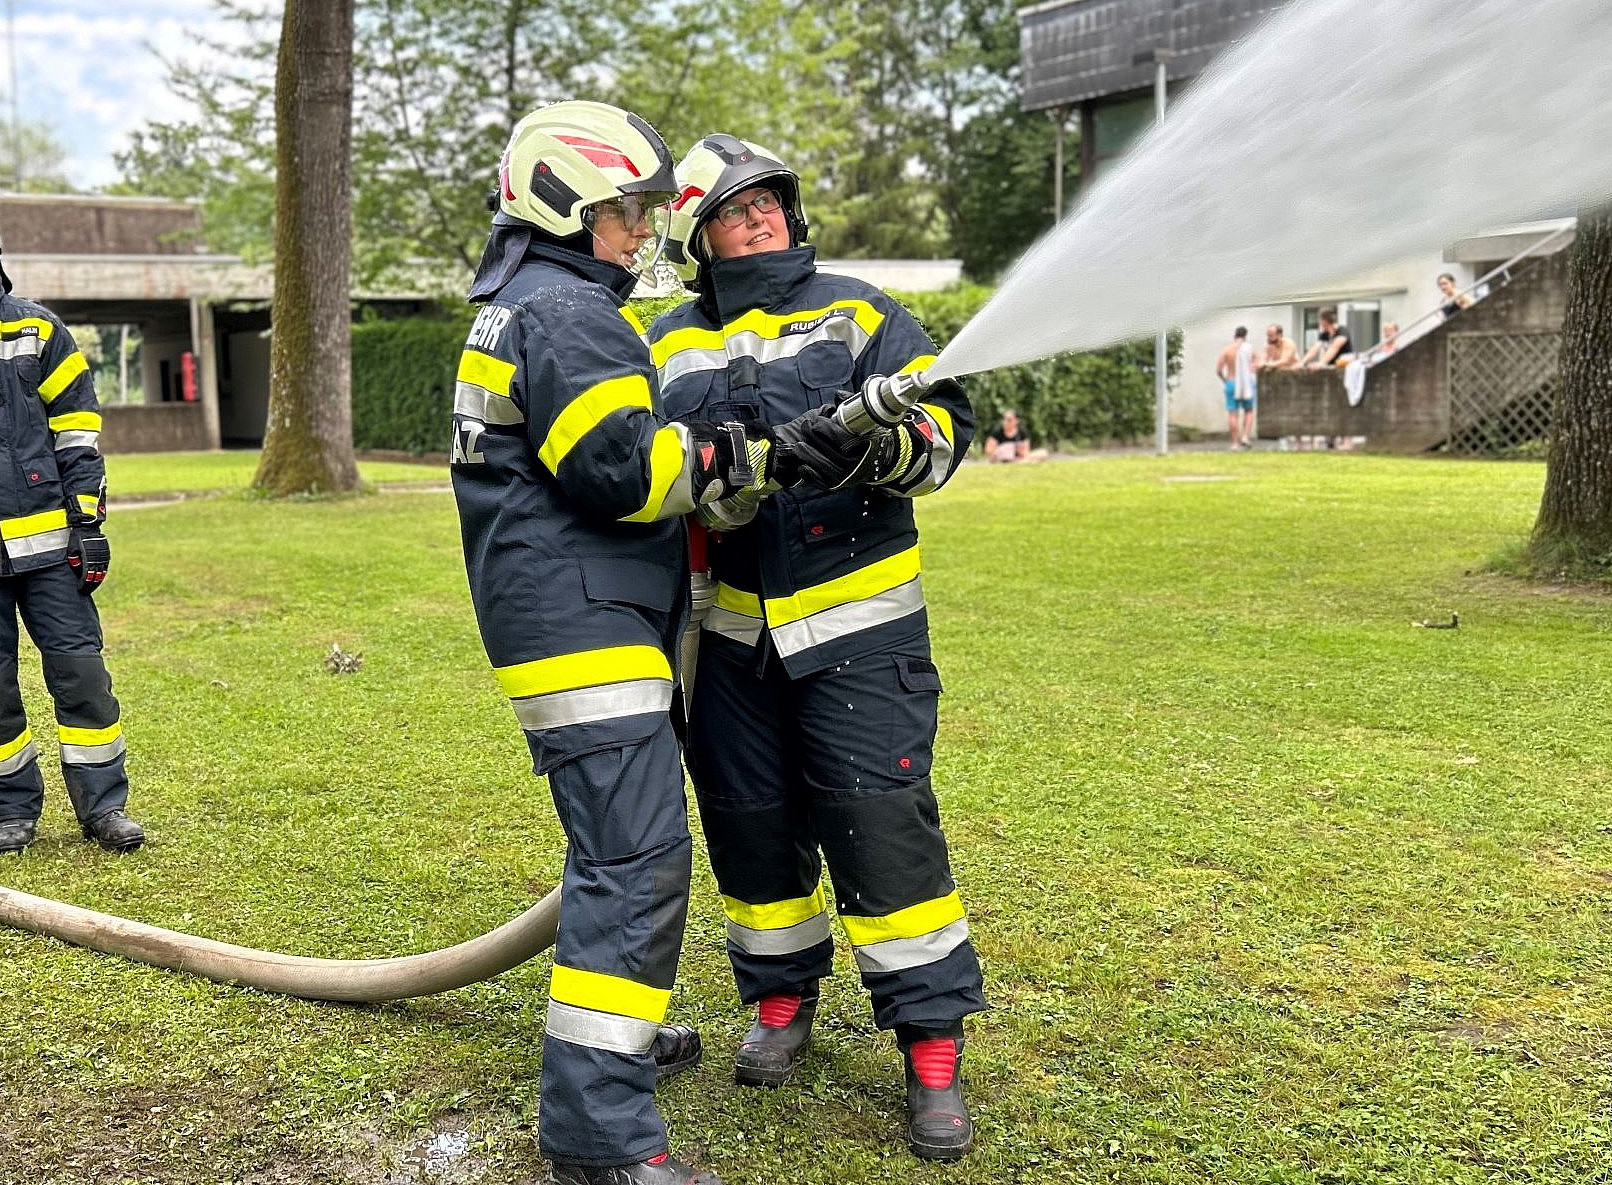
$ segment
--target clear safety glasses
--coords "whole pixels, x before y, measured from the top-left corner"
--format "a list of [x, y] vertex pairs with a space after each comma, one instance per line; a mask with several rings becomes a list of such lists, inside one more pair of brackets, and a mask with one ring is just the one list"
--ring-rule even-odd
[[765, 190], [747, 202], [731, 201], [723, 204], [715, 212], [714, 219], [725, 228], [732, 229], [742, 225], [748, 219], [748, 211], [752, 208], [760, 215], [766, 215], [774, 212], [781, 208], [781, 200], [778, 194], [770, 190]]
[[651, 191], [642, 193], [625, 194], [597, 203], [587, 211], [586, 223], [594, 234], [625, 231], [632, 234], [646, 228], [648, 232], [633, 252], [635, 264], [627, 270], [638, 276], [647, 276], [653, 273], [664, 250], [670, 226], [671, 203], [677, 198], [675, 193]]

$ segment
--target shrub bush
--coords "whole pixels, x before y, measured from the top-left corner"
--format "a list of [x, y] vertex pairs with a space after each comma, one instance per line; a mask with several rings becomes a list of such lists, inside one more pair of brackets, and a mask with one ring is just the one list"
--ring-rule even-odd
[[[1153, 342], [1147, 339], [1092, 352], [1066, 355], [965, 378], [981, 434], [998, 422], [1003, 408], [1016, 408], [1036, 443], [1085, 445], [1130, 440], [1149, 434], [1153, 423]], [[474, 311], [467, 309], [462, 316], [418, 317], [358, 324], [353, 327], [353, 410], [355, 446], [362, 449], [397, 449], [418, 453], [447, 449], [456, 366]], [[899, 296], [942, 348], [982, 306], [992, 290], [978, 286], [961, 286], [936, 293], [906, 294]], [[686, 299], [676, 296], [634, 303], [634, 310], [646, 325]], [[1181, 334], [1171, 334], [1169, 367], [1172, 377], [1180, 370]]]

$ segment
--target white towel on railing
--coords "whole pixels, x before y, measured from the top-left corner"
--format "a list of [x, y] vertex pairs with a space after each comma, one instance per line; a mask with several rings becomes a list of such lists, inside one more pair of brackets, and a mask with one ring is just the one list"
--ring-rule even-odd
[[1350, 407], [1358, 406], [1364, 398], [1367, 366], [1363, 358], [1356, 358], [1346, 364], [1344, 372], [1344, 386]]

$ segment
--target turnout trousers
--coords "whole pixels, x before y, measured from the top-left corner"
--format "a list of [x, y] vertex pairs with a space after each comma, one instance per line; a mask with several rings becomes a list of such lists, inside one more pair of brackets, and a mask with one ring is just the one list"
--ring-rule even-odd
[[575, 755], [554, 753], [537, 734], [527, 732], [541, 773], [547, 772], [555, 805], [568, 841], [543, 1056], [539, 1126], [539, 1147], [551, 1160], [588, 1165], [612, 1165], [645, 1160], [668, 1150], [667, 1132], [653, 1101], [655, 1067], [650, 1048], [669, 1004], [685, 928], [692, 853], [678, 742], [668, 712], [638, 719], [631, 731], [648, 733], [613, 742], [596, 738], [611, 725], [582, 725], [603, 745]]
[[792, 681], [778, 660], [708, 631], [704, 634], [690, 713], [689, 762], [710, 857], [724, 903], [730, 960], [741, 999], [749, 1005], [771, 994], [792, 994], [830, 974], [834, 947], [820, 871], [825, 858], [839, 911], [879, 1028], [951, 1031], [965, 1015], [985, 1008], [981, 973], [952, 875], [930, 776], [941, 680], [927, 653], [874, 653]]
[[19, 617], [41, 654], [44, 679], [54, 702], [62, 775], [77, 819], [84, 823], [126, 805], [128, 789], [119, 707], [101, 654], [102, 636], [94, 600], [79, 591], [79, 581], [65, 562], [26, 572], [0, 574], [0, 819], [38, 820], [44, 803], [44, 785], [18, 682]]

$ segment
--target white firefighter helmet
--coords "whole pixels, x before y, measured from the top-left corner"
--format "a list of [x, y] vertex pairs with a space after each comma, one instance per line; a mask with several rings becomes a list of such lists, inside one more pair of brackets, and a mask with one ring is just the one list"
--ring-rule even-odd
[[590, 228], [586, 211], [602, 203], [634, 197], [647, 209], [664, 205], [676, 195], [676, 183], [671, 155], [660, 135], [641, 117], [607, 104], [572, 99], [535, 109], [515, 126], [499, 167], [499, 222], [514, 219], [533, 224], [557, 238], [568, 238]]
[[801, 202], [799, 176], [778, 155], [758, 145], [721, 133], [707, 135], [692, 148], [676, 169], [679, 193], [672, 205], [665, 256], [688, 286], [696, 284], [701, 264], [708, 262], [703, 227], [727, 199], [748, 188], [762, 185], [777, 190], [791, 234], [791, 246], [804, 242], [809, 229]]

